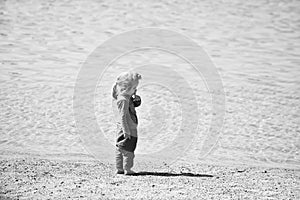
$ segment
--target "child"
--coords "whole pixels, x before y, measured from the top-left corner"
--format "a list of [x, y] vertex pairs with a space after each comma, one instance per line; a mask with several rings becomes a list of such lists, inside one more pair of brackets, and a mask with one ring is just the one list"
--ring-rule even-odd
[[[134, 152], [136, 148], [137, 140], [137, 129], [138, 121], [136, 113], [135, 108], [140, 105], [141, 101], [139, 96], [135, 94], [141, 75], [135, 72], [129, 71], [131, 72], [125, 72], [119, 75], [113, 89], [112, 95], [114, 99], [115, 106], [117, 106], [118, 114], [117, 123], [117, 127], [116, 152], [116, 167], [117, 169], [116, 174], [120, 174], [131, 175], [136, 173], [130, 169], [133, 167]], [[124, 160], [124, 169], [123, 166], [123, 158]]]

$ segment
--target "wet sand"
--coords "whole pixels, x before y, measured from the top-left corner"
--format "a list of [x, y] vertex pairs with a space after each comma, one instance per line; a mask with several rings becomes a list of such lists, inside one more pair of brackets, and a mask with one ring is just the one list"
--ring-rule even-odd
[[[299, 199], [300, 139], [299, 78], [300, 74], [299, 1], [200, 1], [189, 1], [180, 3], [176, 1], [127, 2], [85, 1], [75, 1], [24, 2], [14, 1], [0, 1], [0, 95], [1, 101], [0, 112], [1, 196], [40, 199], [54, 198], [81, 195], [87, 198], [91, 194], [85, 189], [92, 188], [94, 198], [130, 198], [131, 191], [138, 198], [152, 198], [156, 197], [168, 199], [178, 197], [228, 199]], [[191, 85], [200, 108], [199, 131], [188, 151], [180, 160], [170, 167], [176, 174], [180, 174], [179, 168], [189, 165], [191, 170], [187, 173], [200, 174], [212, 174], [212, 177], [160, 176], [152, 175], [127, 178], [113, 176], [113, 168], [110, 164], [104, 165], [103, 161], [91, 161], [91, 157], [77, 130], [73, 114], [73, 93], [77, 75], [83, 63], [96, 47], [116, 34], [142, 27], [159, 27], [176, 31], [186, 35], [202, 46], [217, 67], [223, 82], [226, 98], [226, 111], [222, 134], [212, 153], [204, 159], [199, 154], [204, 134], [209, 128], [211, 116], [211, 103], [209, 94], [202, 79], [196, 75], [187, 64], [177, 57], [160, 51], [150, 51], [136, 52], [121, 58], [112, 64], [97, 87], [95, 112], [100, 126], [109, 140], [113, 142], [114, 126], [109, 105], [111, 101], [109, 88], [117, 74], [131, 66], [137, 66], [150, 63], [160, 63], [178, 70]], [[138, 111], [140, 122], [139, 130], [140, 136], [137, 152], [139, 154], [152, 151], [168, 144], [170, 136], [178, 130], [180, 106], [170, 91], [158, 86], [152, 86], [139, 89], [144, 103]], [[142, 163], [135, 168], [142, 171], [156, 172], [155, 164]], [[86, 174], [87, 188], [75, 187], [83, 170]], [[81, 164], [75, 168], [76, 162], [87, 160], [92, 163]], [[20, 181], [11, 179], [16, 170]], [[160, 134], [156, 138], [152, 135], [154, 127]], [[63, 176], [59, 175], [67, 168], [73, 169]], [[69, 184], [62, 186], [57, 181], [68, 181]], [[164, 172], [170, 172], [168, 168], [160, 168]], [[236, 172], [242, 167], [242, 172]], [[126, 188], [127, 184], [133, 189]]]

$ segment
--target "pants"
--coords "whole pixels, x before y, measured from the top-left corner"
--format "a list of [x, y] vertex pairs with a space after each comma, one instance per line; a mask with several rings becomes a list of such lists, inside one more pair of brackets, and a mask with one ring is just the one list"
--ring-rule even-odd
[[[121, 129], [117, 132], [116, 149], [115, 157], [116, 159], [116, 166], [117, 170], [121, 171], [125, 170], [124, 169], [128, 171], [129, 170], [132, 168], [134, 163], [133, 164], [134, 156], [135, 158], [134, 152], [136, 148], [137, 142], [138, 137], [131, 136], [130, 140], [129, 138], [127, 138], [125, 139], [122, 129]], [[123, 160], [124, 162], [124, 167], [123, 164]]]
[[132, 136], [131, 136], [130, 140], [129, 138], [125, 139], [124, 134], [122, 129], [117, 132], [117, 137], [116, 146], [120, 148], [121, 149], [131, 152], [134, 152], [136, 148], [137, 143], [137, 139], [139, 138]]
[[[128, 171], [133, 167], [134, 161], [133, 163], [134, 157], [135, 157], [134, 152], [130, 152], [125, 150], [118, 147], [116, 147], [116, 167], [118, 171], [124, 171], [124, 170]], [[124, 162], [124, 167], [123, 164], [123, 160]]]

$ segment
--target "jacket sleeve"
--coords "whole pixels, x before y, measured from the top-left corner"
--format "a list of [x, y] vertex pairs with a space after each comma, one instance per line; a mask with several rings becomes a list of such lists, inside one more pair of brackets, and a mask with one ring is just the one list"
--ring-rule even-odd
[[117, 102], [119, 114], [120, 114], [121, 125], [123, 130], [126, 134], [130, 135], [130, 130], [128, 125], [128, 121], [127, 117], [128, 119], [129, 109], [129, 104], [127, 100], [123, 99]]

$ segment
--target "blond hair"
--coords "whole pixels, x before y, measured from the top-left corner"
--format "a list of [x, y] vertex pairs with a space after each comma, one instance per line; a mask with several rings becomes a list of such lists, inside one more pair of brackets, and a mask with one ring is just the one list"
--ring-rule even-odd
[[128, 71], [130, 72], [124, 72], [122, 73], [118, 76], [116, 81], [113, 87], [112, 95], [114, 99], [117, 99], [117, 96], [121, 94], [122, 95], [127, 94], [127, 92], [131, 89], [134, 84], [134, 83], [138, 83], [138, 81], [142, 78], [141, 75], [136, 72], [132, 71]]

